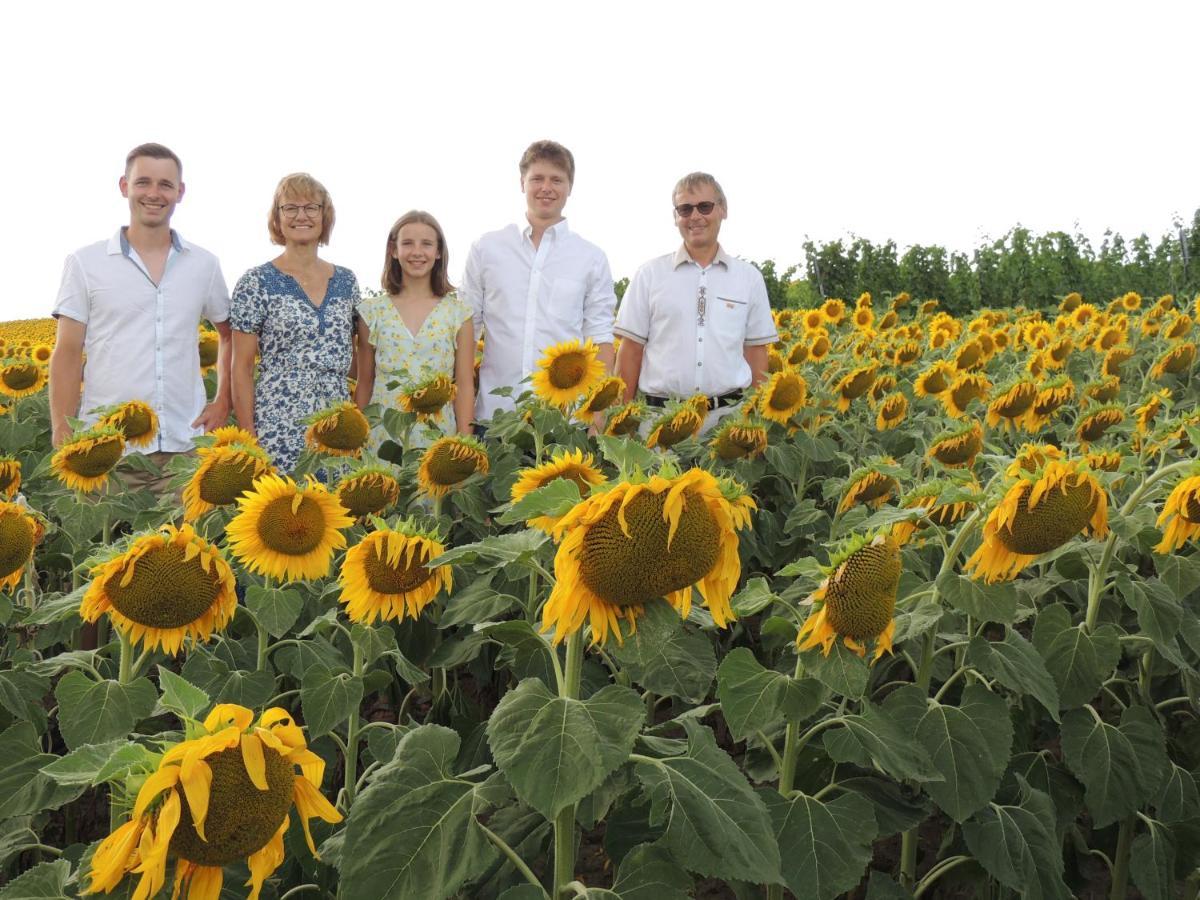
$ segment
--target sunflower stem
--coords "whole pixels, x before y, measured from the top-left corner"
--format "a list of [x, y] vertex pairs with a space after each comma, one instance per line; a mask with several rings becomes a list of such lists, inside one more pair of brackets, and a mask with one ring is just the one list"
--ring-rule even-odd
[[[359, 741], [359, 710], [357, 705], [352, 709], [347, 728], [347, 735], [345, 759], [345, 775], [344, 784], [346, 809], [352, 806], [357, 788], [357, 772]], [[361, 680], [364, 667], [364, 656], [362, 648], [358, 642], [352, 642], [353, 652], [353, 677]]]
[[542, 884], [515, 850], [497, 834], [481, 823], [477, 823], [487, 838], [513, 865], [526, 879], [530, 883], [541, 889], [545, 893]]
[[[779, 770], [779, 779], [778, 792], [784, 797], [788, 797], [793, 789], [796, 766], [800, 751], [803, 747], [819, 729], [841, 720], [837, 717], [818, 723], [807, 731], [803, 737], [800, 736], [798, 722], [790, 721], [786, 725], [783, 760], [776, 759]], [[767, 887], [767, 900], [783, 900], [783, 885], [772, 884]], [[793, 680], [799, 680], [804, 674], [802, 657], [798, 653], [793, 676]], [[774, 756], [774, 748], [767, 742]]]
[[1129, 875], [1130, 854], [1136, 817], [1130, 816], [1122, 821], [1119, 829], [1117, 846], [1114, 853], [1112, 872], [1112, 887], [1110, 893], [1110, 900], [1123, 900], [1127, 894]]
[[963, 864], [972, 861], [974, 857], [966, 855], [957, 855], [939, 863], [927, 873], [913, 893], [915, 899], [919, 900], [934, 883], [946, 873]]
[[119, 669], [118, 680], [121, 685], [127, 684], [132, 680], [133, 662], [133, 647], [126, 631], [121, 629], [117, 629], [119, 638]]
[[[559, 900], [574, 877], [575, 859], [575, 825], [576, 803], [570, 803], [558, 813], [554, 821], [554, 864], [551, 898]], [[560, 697], [570, 700], [578, 698], [581, 680], [583, 656], [583, 629], [578, 629], [568, 637], [563, 681], [560, 688]]]

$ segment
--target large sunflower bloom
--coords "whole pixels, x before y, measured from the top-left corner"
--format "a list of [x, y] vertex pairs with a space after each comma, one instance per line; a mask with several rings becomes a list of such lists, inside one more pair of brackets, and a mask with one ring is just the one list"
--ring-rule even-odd
[[52, 467], [59, 479], [69, 488], [84, 492], [94, 491], [106, 484], [109, 474], [121, 459], [125, 448], [124, 436], [114, 427], [96, 427], [74, 435], [60, 446], [52, 458]]
[[995, 427], [1001, 425], [1006, 429], [1015, 428], [1017, 423], [1025, 416], [1035, 403], [1039, 392], [1038, 386], [1032, 381], [1022, 380], [1013, 384], [1005, 390], [1000, 390], [988, 405], [986, 420], [989, 427]]
[[1150, 370], [1150, 376], [1156, 380], [1161, 380], [1166, 374], [1181, 375], [1191, 368], [1196, 359], [1197, 349], [1196, 344], [1191, 342], [1184, 342], [1176, 345], [1161, 356]]
[[309, 427], [306, 432], [306, 443], [313, 450], [335, 456], [359, 456], [369, 436], [370, 425], [364, 414], [351, 401], [345, 401], [317, 413], [308, 419]]
[[696, 436], [703, 427], [705, 416], [692, 405], [686, 402], [681, 404], [673, 404], [654, 422], [645, 445], [651, 448], [658, 447], [667, 449], [688, 438]]
[[475, 473], [486, 474], [489, 470], [489, 460], [484, 446], [474, 437], [459, 435], [449, 435], [438, 439], [425, 450], [418, 471], [418, 487], [421, 492], [435, 498], [444, 496], [460, 485]]
[[1193, 321], [1187, 313], [1181, 312], [1176, 314], [1162, 330], [1162, 336], [1168, 340], [1176, 340], [1185, 337], [1191, 330], [1193, 326]]
[[370, 625], [378, 619], [385, 621], [419, 617], [422, 610], [444, 588], [448, 594], [452, 588], [451, 566], [426, 567], [425, 563], [444, 553], [445, 547], [433, 535], [424, 533], [406, 522], [393, 529], [382, 529], [372, 532], [347, 551], [341, 566], [339, 580], [341, 587], [340, 602], [346, 606], [346, 614], [354, 622]]
[[977, 420], [958, 429], [941, 434], [930, 444], [927, 455], [948, 468], [970, 468], [983, 448], [983, 428]]
[[1085, 463], [1052, 461], [1033, 476], [1023, 472], [989, 515], [985, 523], [982, 543], [966, 564], [966, 569], [974, 578], [982, 577], [989, 582], [1010, 580], [1038, 557], [1059, 547], [1086, 529], [1095, 539], [1107, 535], [1107, 496]]
[[404, 411], [415, 414], [419, 421], [427, 422], [436, 419], [443, 408], [454, 400], [457, 392], [455, 384], [450, 376], [443, 373], [439, 373], [430, 377], [423, 382], [401, 393], [399, 397], [399, 405]]
[[97, 424], [101, 427], [111, 426], [121, 432], [128, 446], [139, 447], [146, 447], [153, 443], [158, 430], [158, 418], [152, 407], [140, 400], [131, 400], [100, 412], [100, 417]]
[[371, 515], [380, 515], [399, 498], [400, 485], [390, 470], [381, 466], [365, 466], [353, 470], [342, 476], [336, 487], [336, 493], [341, 503], [354, 518], [361, 518]]
[[954, 366], [958, 372], [971, 372], [982, 368], [986, 361], [983, 347], [977, 338], [962, 344], [955, 355]]
[[0, 591], [10, 590], [21, 581], [25, 566], [30, 562], [35, 547], [44, 534], [44, 527], [39, 518], [21, 505], [0, 501]]
[[219, 443], [209, 447], [202, 447], [197, 450], [198, 465], [183, 491], [184, 517], [186, 521], [193, 521], [215, 508], [232, 504], [253, 487], [255, 480], [273, 470], [267, 454], [255, 445]]
[[808, 350], [808, 356], [811, 361], [818, 362], [824, 359], [832, 351], [832, 344], [829, 337], [826, 334], [820, 333], [811, 339]]
[[837, 408], [839, 412], [846, 412], [853, 401], [867, 393], [874, 382], [878, 371], [878, 363], [872, 363], [853, 370], [839, 380], [835, 389], [838, 396]]
[[784, 370], [773, 375], [760, 390], [757, 410], [764, 418], [786, 426], [792, 418], [805, 404], [807, 397], [807, 384], [799, 374], [791, 370]]
[[346, 547], [346, 539], [340, 530], [353, 524], [353, 520], [337, 498], [311, 476], [304, 486], [275, 474], [265, 474], [256, 481], [251, 490], [238, 499], [239, 512], [227, 526], [226, 533], [232, 552], [250, 571], [288, 581], [323, 577], [328, 573], [333, 550]]
[[47, 379], [45, 368], [33, 360], [10, 358], [0, 361], [0, 394], [19, 399], [36, 394], [45, 386]]
[[907, 397], [902, 392], [896, 392], [887, 396], [880, 402], [876, 418], [876, 429], [880, 432], [896, 428], [905, 420], [909, 406]]
[[610, 376], [602, 379], [592, 387], [575, 413], [575, 418], [586, 423], [590, 423], [593, 416], [606, 410], [615, 405], [624, 393], [626, 387], [624, 380], [616, 376]]
[[1155, 548], [1155, 552], [1162, 554], [1173, 552], [1200, 533], [1200, 474], [1193, 474], [1179, 482], [1170, 493], [1157, 520], [1157, 525], [1163, 529], [1163, 538]]
[[893, 616], [898, 586], [902, 570], [898, 543], [889, 536], [877, 535], [834, 562], [831, 573], [809, 598], [818, 606], [801, 627], [796, 640], [800, 651], [819, 647], [827, 657], [838, 637], [859, 656], [865, 656], [868, 642], [874, 643], [873, 661], [879, 659], [884, 652], [891, 652], [895, 624]]
[[169, 523], [159, 531], [137, 536], [127, 551], [92, 569], [92, 582], [81, 601], [80, 616], [89, 623], [107, 613], [114, 627], [133, 642], [149, 649], [160, 647], [166, 654], [177, 655], [185, 641], [207, 641], [214, 631], [223, 630], [235, 614], [237, 603], [234, 573], [217, 548], [195, 532], [190, 524], [177, 528]]
[[894, 465], [895, 461], [889, 457], [868, 461], [867, 465], [853, 472], [849, 478], [837, 512], [843, 512], [857, 504], [865, 504], [872, 508], [877, 509], [883, 505], [900, 486], [894, 477], [878, 470], [878, 465]]
[[168, 856], [176, 858], [173, 897], [183, 888], [187, 900], [219, 900], [223, 881], [223, 867], [244, 860], [250, 872], [248, 900], [257, 900], [265, 881], [285, 859], [284, 839], [293, 805], [299, 815], [310, 851], [317, 855], [308, 822], [315, 817], [338, 824], [343, 818], [319, 791], [326, 763], [306, 746], [304, 735], [284, 708], [266, 709], [253, 729], [253, 712], [235, 704], [217, 705], [203, 722], [204, 735], [171, 746], [138, 792], [131, 819], [111, 833], [93, 854], [87, 894], [113, 891], [128, 873], [140, 874], [134, 898], [155, 897], [165, 882]]
[[12, 499], [18, 492], [22, 482], [22, 468], [20, 463], [15, 457], [7, 455], [0, 455], [0, 498]]
[[961, 418], [965, 416], [968, 408], [973, 401], [978, 400], [986, 402], [992, 386], [986, 375], [979, 373], [963, 373], [954, 379], [948, 390], [943, 393], [940, 398], [947, 413], [953, 418]]
[[[789, 366], [800, 366], [808, 360], [809, 354], [809, 348], [807, 344], [802, 341], [797, 341], [790, 347], [786, 361]], [[768, 369], [773, 374], [776, 372], [782, 371], [783, 367], [779, 366], [774, 369]]]
[[[596, 465], [593, 456], [578, 449], [554, 454], [549, 461], [538, 466], [522, 470], [510, 493], [510, 499], [514, 503], [536, 490], [560, 478], [569, 480], [577, 486], [581, 497], [587, 497], [592, 488], [605, 482], [606, 478]], [[554, 516], [538, 516], [527, 521], [530, 526], [549, 533], [558, 520]]]
[[548, 347], [539, 361], [537, 370], [532, 377], [532, 384], [535, 394], [548, 403], [564, 409], [585, 396], [605, 375], [603, 363], [598, 359], [598, 347], [589, 339], [581, 343], [578, 338]]
[[868, 399], [872, 409], [876, 408], [879, 403], [887, 396], [897, 388], [897, 377], [893, 374], [887, 373], [878, 376], [872, 386], [868, 394]]
[[719, 481], [706, 471], [697, 468], [669, 477], [659, 473], [638, 484], [625, 481], [593, 492], [556, 523], [555, 534], [561, 541], [555, 560], [556, 584], [543, 611], [542, 631], [553, 630], [556, 643], [590, 622], [592, 643], [604, 644], [610, 635], [621, 641], [619, 622], [624, 618], [633, 629], [645, 603], [663, 597], [685, 618], [690, 611], [693, 585], [699, 585], [703, 601], [719, 628], [735, 618], [728, 602], [741, 574], [736, 530], [749, 526], [753, 500], [731, 481]]

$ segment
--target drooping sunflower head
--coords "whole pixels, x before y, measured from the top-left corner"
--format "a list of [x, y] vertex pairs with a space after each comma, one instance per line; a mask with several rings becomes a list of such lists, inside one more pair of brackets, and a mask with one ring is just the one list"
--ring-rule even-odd
[[604, 433], [609, 436], [628, 436], [637, 432], [646, 413], [646, 406], [637, 400], [618, 407], [609, 414], [606, 424]]
[[919, 359], [922, 353], [921, 345], [917, 341], [909, 340], [899, 345], [893, 353], [893, 363], [899, 367], [910, 365]]
[[1084, 390], [1085, 395], [1099, 403], [1109, 403], [1115, 400], [1119, 396], [1121, 383], [1119, 377], [1111, 376], [1090, 384]]
[[1035, 474], [1049, 462], [1061, 460], [1065, 458], [1061, 449], [1053, 444], [1027, 443], [1021, 446], [1013, 460], [1006, 469], [1006, 476], [1011, 479]]
[[988, 406], [986, 421], [990, 427], [1002, 426], [1006, 429], [1013, 428], [1030, 410], [1037, 398], [1039, 390], [1036, 383], [1027, 379], [1021, 379], [998, 388]]
[[576, 419], [585, 422], [590, 422], [593, 416], [613, 407], [624, 394], [626, 387], [624, 380], [616, 376], [608, 376], [600, 380], [591, 388], [575, 414]]
[[1106, 376], [1112, 376], [1121, 377], [1121, 366], [1133, 356], [1133, 350], [1127, 344], [1118, 344], [1108, 349], [1105, 354], [1102, 366], [1102, 373]]
[[374, 515], [382, 515], [399, 498], [400, 484], [390, 469], [383, 466], [369, 465], [358, 467], [343, 475], [336, 486], [336, 493], [339, 500], [352, 517], [359, 519]]
[[15, 503], [0, 501], [0, 591], [10, 590], [20, 583], [26, 566], [32, 558], [34, 549], [44, 535], [45, 527], [40, 517], [23, 506]]
[[157, 771], [145, 778], [138, 792], [130, 820], [115, 829], [100, 845], [92, 857], [86, 894], [111, 893], [128, 873], [140, 876], [134, 897], [156, 897], [165, 882], [168, 856], [176, 859], [175, 886], [192, 898], [217, 898], [221, 893], [224, 866], [244, 862], [250, 871], [248, 900], [257, 900], [265, 881], [285, 859], [284, 838], [293, 808], [300, 817], [310, 852], [317, 855], [308, 822], [314, 816], [332, 824], [343, 818], [319, 791], [326, 763], [307, 747], [303, 731], [284, 708], [266, 709], [255, 724], [251, 710], [230, 703], [215, 706], [202, 724], [190, 726], [198, 736], [169, 747], [159, 761]]
[[923, 316], [932, 315], [937, 311], [939, 301], [935, 299], [928, 299], [923, 301], [922, 301], [919, 307], [919, 314]]
[[1109, 451], [1096, 451], [1087, 453], [1084, 458], [1086, 465], [1093, 471], [1116, 472], [1120, 469], [1123, 459], [1122, 454], [1116, 450]]
[[404, 521], [391, 528], [381, 528], [366, 535], [362, 541], [348, 550], [342, 563], [339, 579], [342, 589], [339, 601], [345, 606], [347, 616], [354, 622], [370, 625], [378, 619], [384, 621], [419, 617], [422, 611], [443, 588], [448, 594], [453, 587], [450, 566], [427, 567], [426, 563], [444, 553], [445, 549], [438, 535], [420, 530], [413, 522]]
[[22, 468], [19, 460], [12, 456], [5, 454], [0, 454], [0, 498], [11, 499], [19, 492], [22, 481]]
[[806, 380], [793, 370], [787, 369], [771, 376], [759, 393], [758, 411], [764, 418], [786, 426], [793, 416], [803, 408], [807, 399], [808, 390]]
[[[808, 344], [802, 341], [796, 341], [788, 351], [787, 362], [788, 366], [801, 366], [809, 359], [809, 348]], [[781, 371], [783, 366], [771, 371], [776, 372]]]
[[909, 406], [907, 397], [901, 392], [894, 392], [885, 397], [878, 405], [876, 420], [876, 429], [881, 432], [896, 428], [905, 420]]
[[954, 365], [957, 371], [962, 372], [976, 371], [982, 368], [986, 360], [982, 344], [976, 338], [965, 342], [960, 346], [954, 358]]
[[0, 361], [0, 393], [16, 400], [36, 394], [47, 384], [46, 368], [34, 360], [28, 358], [8, 357]]
[[982, 577], [990, 582], [1010, 580], [1038, 557], [1059, 547], [1086, 529], [1095, 539], [1107, 535], [1107, 495], [1083, 460], [1072, 461], [1049, 461], [1039, 472], [1031, 474], [1022, 471], [990, 513], [985, 523], [982, 543], [966, 564], [966, 570], [976, 578]]
[[490, 465], [485, 446], [474, 437], [461, 435], [447, 435], [436, 440], [424, 451], [418, 471], [418, 487], [421, 492], [431, 497], [444, 496], [461, 485], [474, 474], [486, 475]]
[[326, 487], [310, 477], [304, 485], [275, 474], [265, 474], [255, 481], [251, 490], [238, 499], [239, 512], [226, 528], [226, 535], [233, 553], [243, 565], [256, 573], [287, 581], [319, 578], [328, 574], [333, 550], [346, 547], [346, 539], [340, 530], [353, 524], [353, 520], [337, 498]]
[[1109, 430], [1125, 420], [1125, 412], [1122, 406], [1110, 404], [1089, 409], [1079, 420], [1076, 424], [1076, 435], [1082, 447], [1086, 449], [1089, 444], [1098, 440]]
[[710, 401], [708, 396], [701, 393], [697, 393], [684, 400], [685, 405], [691, 406], [695, 410], [697, 414], [703, 417], [707, 415], [710, 411]]
[[113, 426], [98, 426], [74, 435], [62, 444], [52, 457], [52, 467], [60, 481], [69, 488], [84, 492], [96, 491], [107, 483], [109, 474], [121, 459], [125, 448], [124, 436]]
[[1135, 413], [1136, 433], [1142, 437], [1148, 436], [1154, 420], [1166, 405], [1170, 405], [1171, 393], [1169, 389], [1163, 388], [1148, 395], [1145, 402], [1137, 408]]
[[684, 402], [672, 402], [667, 405], [664, 411], [653, 424], [645, 446], [667, 449], [684, 440], [695, 436], [700, 432], [704, 422], [704, 415], [698, 412], [694, 405]]
[[[768, 350], [768, 364], [767, 369], [768, 373], [774, 373], [782, 370], [786, 364], [784, 357], [775, 346], [771, 346]], [[807, 357], [807, 348], [804, 355]]]
[[828, 335], [819, 333], [809, 342], [808, 355], [810, 360], [818, 362], [826, 358], [832, 350], [832, 344]]
[[893, 616], [899, 582], [902, 570], [899, 544], [889, 535], [881, 534], [853, 541], [832, 560], [830, 574], [810, 597], [815, 607], [796, 636], [799, 651], [820, 647], [826, 657], [840, 637], [846, 646], [861, 656], [865, 656], [869, 643], [874, 645], [873, 661], [891, 651], [895, 625]]
[[906, 543], [915, 532], [931, 523], [944, 528], [948, 528], [960, 521], [979, 503], [980, 497], [978, 485], [973, 479], [964, 481], [956, 478], [940, 478], [925, 483], [913, 489], [901, 498], [900, 504], [902, 508], [927, 508], [926, 516], [920, 520], [899, 522], [892, 526], [892, 536], [901, 544]]
[[202, 372], [208, 372], [216, 367], [219, 353], [219, 336], [216, 331], [208, 328], [201, 328], [198, 337], [198, 347], [200, 364]]
[[[604, 484], [607, 480], [596, 464], [592, 455], [577, 449], [573, 451], [564, 451], [554, 454], [548, 462], [521, 471], [517, 480], [511, 488], [510, 499], [514, 504], [531, 493], [559, 479], [570, 480], [579, 490], [580, 497], [587, 497], [594, 487]], [[542, 515], [528, 520], [528, 525], [550, 533], [557, 522], [557, 517]]]
[[589, 339], [583, 342], [575, 339], [548, 347], [545, 351], [532, 378], [532, 383], [535, 394], [546, 402], [564, 409], [587, 395], [594, 386], [605, 377], [603, 364], [598, 357], [598, 347]]
[[764, 452], [768, 444], [768, 432], [761, 422], [727, 416], [714, 430], [708, 443], [713, 456], [725, 462], [730, 462], [734, 460], [755, 458]]
[[1197, 350], [1196, 344], [1192, 342], [1181, 342], [1172, 347], [1159, 358], [1151, 369], [1151, 377], [1160, 380], [1167, 375], [1181, 375], [1187, 372], [1195, 362]]
[[1068, 336], [1065, 335], [1049, 344], [1043, 358], [1046, 367], [1050, 369], [1061, 369], [1075, 349], [1074, 341]]
[[873, 298], [870, 292], [862, 292], [856, 300], [855, 307], [856, 310], [869, 309], [873, 308]]
[[852, 473], [847, 481], [838, 509], [840, 513], [860, 503], [876, 509], [883, 505], [899, 489], [899, 484], [895, 476], [885, 469], [895, 468], [895, 460], [890, 457], [876, 457], [867, 460], [863, 466]]
[[884, 373], [877, 376], [868, 393], [868, 399], [870, 404], [873, 409], [889, 394], [896, 389], [898, 381], [896, 376], [891, 373]]
[[878, 363], [871, 363], [852, 370], [840, 379], [836, 384], [835, 391], [838, 396], [837, 408], [839, 412], [846, 412], [853, 401], [867, 393], [875, 381], [878, 370]]
[[406, 412], [415, 414], [419, 421], [429, 421], [437, 417], [443, 408], [454, 400], [456, 393], [456, 386], [451, 377], [443, 373], [438, 373], [413, 386], [401, 391], [399, 398], [399, 406]]
[[132, 400], [99, 412], [100, 417], [98, 423], [101, 427], [110, 426], [120, 431], [123, 435], [127, 444], [136, 447], [146, 447], [152, 444], [158, 430], [158, 418], [152, 407], [139, 400]]
[[255, 480], [274, 471], [266, 453], [254, 444], [229, 443], [197, 448], [197, 467], [183, 491], [185, 521], [194, 521], [206, 513], [220, 506], [230, 506], [253, 487]]
[[955, 375], [955, 370], [952, 364], [945, 361], [936, 361], [918, 375], [914, 383], [914, 392], [919, 397], [938, 397], [949, 389]]
[[1059, 306], [1059, 311], [1064, 314], [1069, 314], [1079, 307], [1083, 301], [1082, 295], [1078, 292], [1070, 292], [1061, 299]]
[[1168, 340], [1176, 340], [1181, 339], [1187, 335], [1191, 330], [1193, 326], [1193, 320], [1186, 312], [1178, 312], [1168, 320], [1161, 331], [1161, 336]]
[[977, 400], [986, 402], [992, 386], [985, 374], [977, 372], [973, 373], [967, 372], [956, 376], [950, 386], [940, 397], [947, 414], [954, 418], [961, 418], [965, 416], [970, 405]]
[[85, 621], [94, 622], [106, 613], [115, 628], [127, 636], [133, 644], [149, 649], [160, 648], [169, 655], [177, 655], [185, 642], [207, 641], [214, 631], [222, 631], [233, 617], [237, 604], [234, 574], [219, 550], [186, 524], [179, 528], [172, 525], [135, 537], [128, 550], [91, 569], [92, 581], [81, 603], [80, 614]]
[[353, 402], [345, 401], [315, 413], [305, 420], [309, 425], [305, 435], [307, 446], [316, 451], [335, 456], [358, 457], [369, 436], [370, 424], [366, 417]]
[[928, 457], [935, 460], [948, 468], [970, 468], [983, 448], [983, 430], [979, 421], [975, 420], [961, 427], [944, 432], [936, 437], [931, 443], [927, 452]]
[[1193, 466], [1188, 475], [1180, 480], [1171, 491], [1157, 520], [1157, 525], [1163, 529], [1163, 538], [1155, 548], [1155, 552], [1162, 554], [1173, 552], [1200, 533], [1200, 467]]
[[903, 291], [895, 295], [894, 295], [891, 302], [891, 306], [893, 310], [898, 310], [907, 305], [911, 300], [911, 294], [905, 291]]
[[619, 622], [624, 618], [633, 629], [645, 603], [664, 597], [684, 618], [690, 612], [693, 585], [699, 586], [703, 601], [719, 628], [735, 618], [728, 602], [741, 574], [736, 531], [749, 525], [754, 502], [737, 483], [695, 468], [679, 475], [665, 466], [659, 473], [635, 482], [623, 481], [594, 491], [558, 521], [554, 533], [561, 541], [555, 560], [556, 583], [543, 612], [542, 631], [553, 631], [557, 643], [589, 621], [593, 643], [604, 644], [610, 635], [621, 641]]

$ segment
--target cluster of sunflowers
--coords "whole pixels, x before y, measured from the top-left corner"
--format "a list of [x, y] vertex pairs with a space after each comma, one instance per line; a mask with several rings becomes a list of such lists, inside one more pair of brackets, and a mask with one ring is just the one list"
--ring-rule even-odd
[[47, 368], [55, 341], [55, 327], [53, 319], [32, 319], [0, 323], [0, 415], [12, 401], [35, 395], [42, 391], [47, 382]]

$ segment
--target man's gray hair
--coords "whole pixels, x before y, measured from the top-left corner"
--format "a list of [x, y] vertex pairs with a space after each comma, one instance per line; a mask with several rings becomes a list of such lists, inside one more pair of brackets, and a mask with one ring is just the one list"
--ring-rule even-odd
[[683, 191], [694, 190], [702, 186], [710, 186], [713, 190], [720, 206], [727, 211], [727, 201], [723, 190], [715, 177], [707, 173], [698, 171], [687, 174], [676, 183], [672, 193], [672, 204], [674, 205], [676, 196]]

